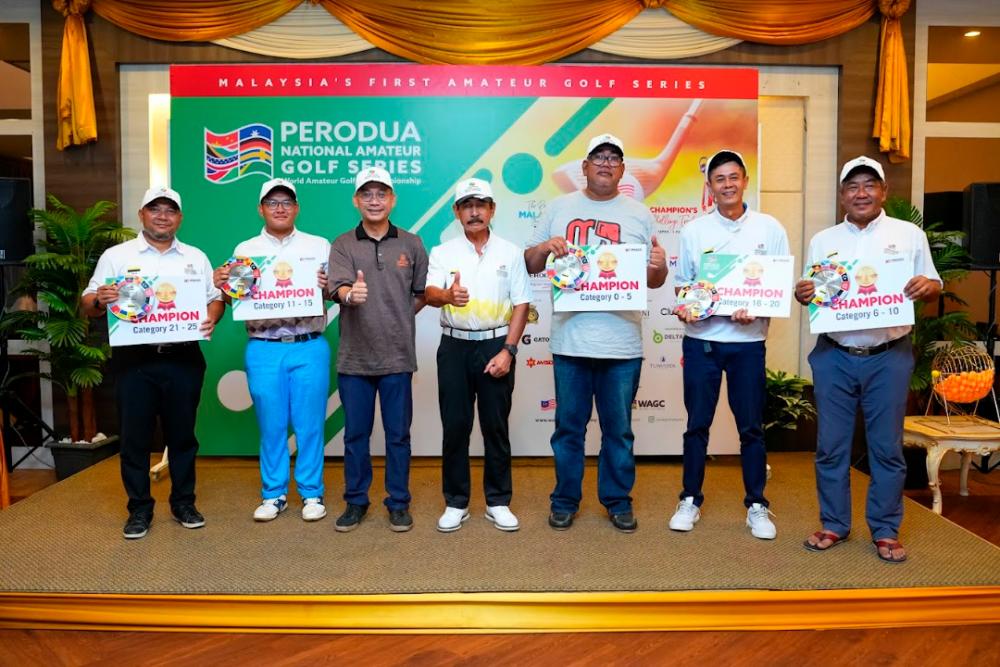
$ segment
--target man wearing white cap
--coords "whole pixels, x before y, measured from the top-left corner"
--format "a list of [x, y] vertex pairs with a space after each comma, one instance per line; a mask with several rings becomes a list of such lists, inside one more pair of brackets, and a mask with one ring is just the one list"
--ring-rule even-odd
[[[301, 514], [304, 521], [316, 521], [325, 518], [323, 470], [324, 428], [329, 385], [330, 348], [322, 334], [326, 325], [326, 314], [308, 317], [258, 319], [245, 322], [249, 339], [245, 353], [247, 379], [260, 431], [260, 464], [262, 483], [262, 502], [252, 515], [255, 521], [271, 521], [286, 509], [289, 477], [288, 427], [292, 425], [296, 444], [295, 475], [297, 490], [303, 502]], [[298, 262], [327, 262], [330, 245], [326, 239], [297, 230], [295, 222], [300, 209], [294, 183], [277, 177], [266, 182], [260, 188], [257, 211], [265, 223], [260, 233], [236, 246], [233, 256], [291, 258]], [[229, 266], [222, 266], [213, 273], [214, 284], [221, 288], [229, 279]], [[326, 289], [326, 274], [321, 268], [316, 279], [321, 290]]]
[[531, 289], [521, 248], [497, 236], [489, 227], [497, 206], [489, 183], [472, 177], [457, 184], [453, 209], [464, 234], [431, 249], [426, 289], [427, 304], [441, 307], [442, 338], [437, 354], [439, 401], [443, 429], [442, 484], [446, 508], [437, 525], [439, 532], [455, 532], [468, 519], [471, 488], [469, 461], [469, 443], [477, 400], [484, 445], [484, 489], [487, 507], [485, 515], [500, 531], [516, 531], [520, 524], [509, 508], [512, 495], [511, 456], [508, 423], [514, 382], [517, 345], [525, 327], [531, 298]]
[[[554, 312], [550, 344], [552, 353], [556, 396], [556, 428], [551, 440], [556, 470], [556, 485], [550, 497], [549, 525], [556, 530], [570, 529], [582, 497], [586, 430], [595, 402], [602, 433], [598, 467], [598, 496], [613, 526], [624, 533], [637, 530], [630, 493], [635, 481], [634, 435], [631, 424], [632, 403], [638, 390], [642, 359], [642, 311], [613, 311]], [[600, 134], [589, 141], [582, 169], [588, 183], [584, 189], [561, 196], [550, 202], [535, 227], [534, 233], [524, 254], [528, 272], [541, 273], [550, 254], [559, 257], [569, 254], [569, 245], [649, 244], [646, 278], [649, 288], [662, 287], [667, 275], [666, 257], [654, 234], [654, 219], [647, 206], [619, 192], [619, 184], [625, 170], [622, 141], [611, 134]]]
[[[777, 530], [769, 517], [769, 503], [764, 494], [766, 479], [766, 453], [762, 423], [765, 401], [765, 345], [770, 318], [755, 317], [742, 308], [728, 316], [712, 316], [700, 321], [691, 312], [678, 308], [678, 317], [685, 325], [685, 335], [682, 342], [684, 403], [687, 411], [687, 426], [683, 438], [683, 486], [676, 510], [669, 523], [671, 530], [690, 531], [699, 520], [710, 428], [716, 411], [723, 372], [727, 377], [728, 401], [739, 431], [746, 523], [753, 536], [762, 539], [775, 539]], [[715, 201], [714, 210], [687, 223], [681, 231], [675, 286], [698, 280], [701, 260], [708, 252], [735, 255], [790, 255], [787, 234], [776, 218], [750, 209], [742, 198], [749, 182], [745, 162], [738, 152], [723, 149], [711, 157], [707, 164], [706, 179]]]
[[[201, 528], [206, 520], [195, 508], [195, 461], [198, 445], [195, 433], [195, 419], [204, 380], [205, 361], [198, 342], [155, 345], [151, 344], [115, 347], [109, 367], [115, 379], [120, 432], [122, 480], [128, 497], [129, 517], [122, 532], [126, 539], [142, 538], [147, 534], [152, 520], [154, 501], [150, 494], [149, 467], [153, 424], [159, 415], [165, 445], [170, 449], [169, 466], [171, 482], [170, 504], [172, 517], [187, 528]], [[81, 298], [82, 312], [90, 317], [104, 317], [108, 306], [118, 300], [118, 290], [113, 281], [129, 274], [144, 276], [199, 274], [205, 278], [207, 315], [199, 327], [205, 339], [209, 339], [225, 308], [220, 291], [211, 283], [212, 267], [203, 251], [175, 239], [182, 220], [180, 194], [169, 188], [155, 187], [145, 191], [138, 214], [143, 229], [137, 237], [114, 246], [103, 253]]]
[[391, 530], [402, 533], [412, 528], [409, 504], [410, 427], [412, 420], [412, 374], [417, 370], [415, 346], [415, 315], [423, 305], [428, 258], [420, 238], [392, 224], [388, 218], [397, 201], [389, 172], [374, 166], [363, 170], [356, 176], [353, 203], [362, 216], [357, 227], [339, 236], [332, 245], [329, 262], [329, 285], [333, 298], [342, 305], [338, 320], [340, 336], [337, 364], [339, 393], [345, 416], [344, 433], [345, 511], [336, 521], [335, 529], [343, 533], [357, 528], [367, 512], [372, 475], [370, 444], [376, 398], [378, 394], [385, 437], [385, 499]]
[[[871, 473], [866, 510], [867, 522], [879, 559], [895, 564], [905, 561], [908, 555], [898, 538], [903, 511], [902, 496], [906, 467], [902, 452], [902, 437], [909, 383], [914, 364], [908, 325], [821, 334], [808, 358], [813, 372], [818, 415], [818, 432], [815, 468], [822, 529], [807, 538], [803, 546], [810, 551], [822, 552], [845, 541], [851, 530], [850, 461], [855, 419], [859, 406], [864, 415]], [[912, 276], [903, 289], [910, 300], [934, 301], [944, 286], [932, 261], [926, 234], [914, 224], [887, 216], [882, 208], [888, 191], [881, 163], [863, 156], [847, 161], [840, 174], [840, 202], [846, 213], [844, 221], [815, 235], [809, 244], [806, 266], [829, 258], [843, 262], [866, 259], [902, 261]], [[815, 295], [814, 281], [805, 278], [796, 284], [796, 300], [807, 306]]]

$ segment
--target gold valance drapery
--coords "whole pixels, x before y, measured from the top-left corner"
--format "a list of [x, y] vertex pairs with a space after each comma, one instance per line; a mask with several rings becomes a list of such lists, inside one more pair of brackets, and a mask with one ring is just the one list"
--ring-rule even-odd
[[[875, 112], [875, 135], [894, 161], [909, 156], [909, 111], [905, 56], [899, 19], [909, 6], [909, 0], [754, 0], [604, 0], [589, 2], [574, 0], [508, 0], [500, 2], [470, 0], [308, 0], [320, 6], [364, 40], [388, 52], [421, 63], [464, 64], [539, 64], [553, 61], [586, 48], [619, 30], [646, 9], [662, 8], [700, 31], [729, 38], [778, 45], [808, 44], [848, 32], [880, 11], [883, 15], [878, 96]], [[86, 37], [81, 15], [89, 8], [108, 21], [124, 29], [151, 38], [170, 41], [210, 41], [236, 36], [266, 25], [302, 4], [304, 0], [54, 0], [52, 5], [66, 16], [60, 83], [60, 129], [58, 147], [93, 141], [96, 135]]]

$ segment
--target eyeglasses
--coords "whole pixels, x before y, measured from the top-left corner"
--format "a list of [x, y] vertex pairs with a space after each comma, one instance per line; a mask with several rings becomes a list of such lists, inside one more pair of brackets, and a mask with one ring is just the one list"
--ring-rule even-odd
[[366, 202], [377, 201], [386, 201], [392, 193], [388, 190], [366, 190], [358, 193], [358, 196], [361, 200]]
[[145, 209], [154, 215], [160, 215], [171, 216], [179, 214], [179, 209], [175, 207], [166, 205], [162, 205], [160, 206], [147, 206]]
[[278, 209], [279, 207], [283, 210], [291, 210], [296, 204], [295, 200], [287, 199], [280, 200], [274, 199], [262, 199], [262, 204], [272, 211]]
[[615, 153], [602, 153], [600, 154], [591, 155], [586, 159], [593, 164], [598, 165], [608, 165], [614, 167], [620, 166], [623, 162], [623, 157]]

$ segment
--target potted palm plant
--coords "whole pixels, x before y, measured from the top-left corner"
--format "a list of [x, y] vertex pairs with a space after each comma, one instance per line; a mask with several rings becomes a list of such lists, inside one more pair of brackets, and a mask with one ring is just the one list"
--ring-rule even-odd
[[[927, 236], [933, 262], [945, 285], [936, 305], [919, 301], [914, 303], [915, 320], [911, 335], [915, 359], [914, 371], [910, 381], [911, 403], [911, 413], [919, 413], [925, 410], [930, 399], [932, 382], [931, 365], [941, 342], [960, 343], [977, 339], [980, 334], [964, 309], [969, 304], [948, 288], [950, 282], [964, 279], [968, 274], [969, 258], [962, 245], [963, 233], [941, 229], [942, 223], [926, 223], [920, 211], [903, 197], [891, 197], [884, 204], [886, 215], [908, 221], [922, 228]], [[963, 309], [947, 311], [948, 306]], [[936, 307], [936, 316], [930, 313]]]
[[809, 451], [815, 449], [815, 428], [813, 424], [817, 413], [809, 391], [812, 384], [809, 380], [780, 370], [766, 369], [765, 389], [766, 393], [763, 426], [768, 451]]
[[[39, 251], [25, 259], [27, 269], [12, 293], [32, 298], [37, 307], [6, 312], [0, 326], [29, 343], [27, 351], [48, 365], [48, 371], [38, 371], [41, 377], [51, 380], [65, 395], [70, 443], [63, 447], [82, 449], [81, 443], [91, 443], [97, 433], [96, 412], [92, 391], [103, 379], [103, 366], [110, 354], [110, 349], [103, 336], [91, 329], [91, 320], [79, 313], [78, 298], [87, 284], [101, 254], [109, 247], [134, 237], [136, 231], [122, 227], [121, 222], [104, 217], [116, 207], [111, 201], [99, 201], [81, 213], [52, 195], [48, 195], [48, 210], [31, 210], [31, 217], [44, 232], [44, 238], [38, 241]], [[53, 452], [58, 460], [59, 443], [53, 443]], [[57, 475], [60, 467], [57, 459]]]

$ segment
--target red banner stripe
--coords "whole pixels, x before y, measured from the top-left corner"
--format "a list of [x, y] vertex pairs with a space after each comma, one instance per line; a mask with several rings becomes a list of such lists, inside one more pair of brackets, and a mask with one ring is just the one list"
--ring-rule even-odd
[[471, 97], [569, 97], [753, 99], [758, 98], [758, 78], [756, 69], [696, 67], [558, 65], [552, 66], [446, 66], [403, 64], [370, 64], [366, 65], [314, 64], [220, 65], [175, 65], [170, 67], [171, 95], [177, 97], [357, 96], [362, 97], [452, 96]]

